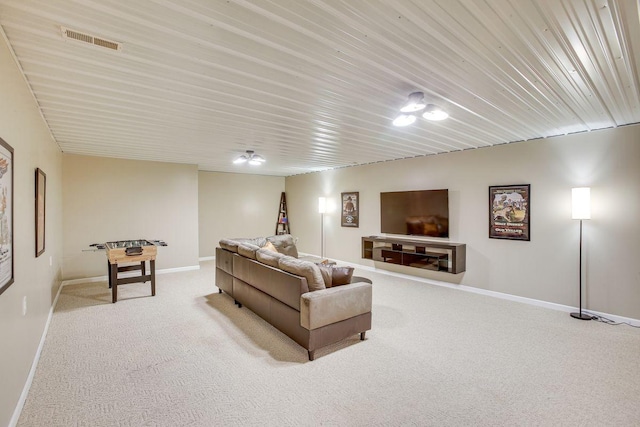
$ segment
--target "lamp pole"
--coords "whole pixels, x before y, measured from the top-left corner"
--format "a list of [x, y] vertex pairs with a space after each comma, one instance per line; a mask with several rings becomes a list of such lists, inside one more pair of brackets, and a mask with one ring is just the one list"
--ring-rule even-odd
[[321, 257], [324, 258], [324, 213], [325, 212], [321, 213]]
[[326, 211], [326, 198], [324, 197], [319, 197], [318, 202], [318, 210], [321, 215], [321, 257], [324, 258], [324, 215]]
[[583, 226], [583, 219], [591, 219], [590, 204], [590, 188], [583, 187], [585, 188], [576, 188], [572, 189], [572, 219], [579, 219], [580, 223], [579, 246], [579, 312], [570, 313], [571, 317], [582, 320], [592, 320], [592, 316], [587, 314], [582, 313], [582, 266]]

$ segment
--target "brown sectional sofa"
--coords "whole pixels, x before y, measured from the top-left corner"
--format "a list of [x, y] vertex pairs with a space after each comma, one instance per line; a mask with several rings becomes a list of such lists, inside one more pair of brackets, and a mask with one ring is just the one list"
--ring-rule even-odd
[[[246, 306], [307, 350], [309, 359], [313, 361], [315, 350], [357, 334], [364, 340], [366, 331], [371, 329], [372, 285], [368, 282], [354, 277], [355, 282], [340, 286], [326, 287], [320, 268], [312, 262], [299, 259], [293, 239], [290, 235], [251, 239], [222, 239], [216, 250], [216, 286], [233, 298], [238, 307]], [[267, 242], [272, 242], [277, 252], [262, 248]]]

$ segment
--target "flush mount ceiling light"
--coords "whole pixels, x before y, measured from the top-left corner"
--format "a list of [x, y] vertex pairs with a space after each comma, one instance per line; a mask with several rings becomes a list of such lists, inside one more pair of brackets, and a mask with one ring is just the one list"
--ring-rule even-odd
[[443, 110], [439, 107], [433, 104], [428, 104], [425, 109], [423, 113], [423, 118], [433, 121], [439, 121], [448, 118], [448, 113]]
[[400, 109], [401, 112], [406, 113], [416, 112], [421, 110], [425, 108], [426, 104], [424, 100], [424, 96], [423, 92], [414, 92], [409, 95], [407, 103]]
[[412, 114], [400, 114], [394, 119], [393, 124], [395, 126], [400, 127], [407, 126], [414, 123], [416, 120], [416, 116]]
[[234, 164], [241, 164], [247, 162], [251, 165], [256, 166], [261, 164], [267, 161], [263, 157], [255, 153], [251, 150], [246, 150], [246, 154], [242, 154], [233, 161]]
[[423, 92], [414, 92], [409, 95], [406, 103], [401, 107], [399, 115], [392, 122], [394, 126], [401, 127], [411, 125], [416, 121], [418, 113], [422, 111], [422, 117], [428, 120], [435, 121], [445, 120], [449, 114], [435, 104], [426, 104], [424, 98]]

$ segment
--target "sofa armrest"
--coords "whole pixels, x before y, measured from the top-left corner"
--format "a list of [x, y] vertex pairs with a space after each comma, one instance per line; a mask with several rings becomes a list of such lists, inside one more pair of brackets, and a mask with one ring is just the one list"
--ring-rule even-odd
[[372, 285], [368, 283], [359, 282], [305, 293], [301, 295], [300, 306], [301, 327], [311, 330], [357, 316], [371, 311], [372, 307]]

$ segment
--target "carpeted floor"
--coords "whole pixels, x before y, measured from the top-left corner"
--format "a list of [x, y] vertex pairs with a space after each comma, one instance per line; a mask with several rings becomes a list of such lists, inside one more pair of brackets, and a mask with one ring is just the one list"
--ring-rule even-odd
[[132, 284], [119, 288], [119, 303], [112, 304], [106, 282], [64, 286], [59, 298], [37, 370], [18, 426], [390, 426], [445, 426], [584, 425], [637, 426], [640, 421], [640, 329], [574, 320], [564, 313], [356, 269], [355, 274], [371, 278], [374, 284], [373, 327], [363, 342], [357, 337], [317, 351], [315, 361], [309, 363], [306, 351], [247, 309], [238, 309], [226, 294], [219, 294], [214, 284], [214, 262], [208, 261], [197, 271], [157, 275], [157, 296], [149, 297], [149, 284]]

